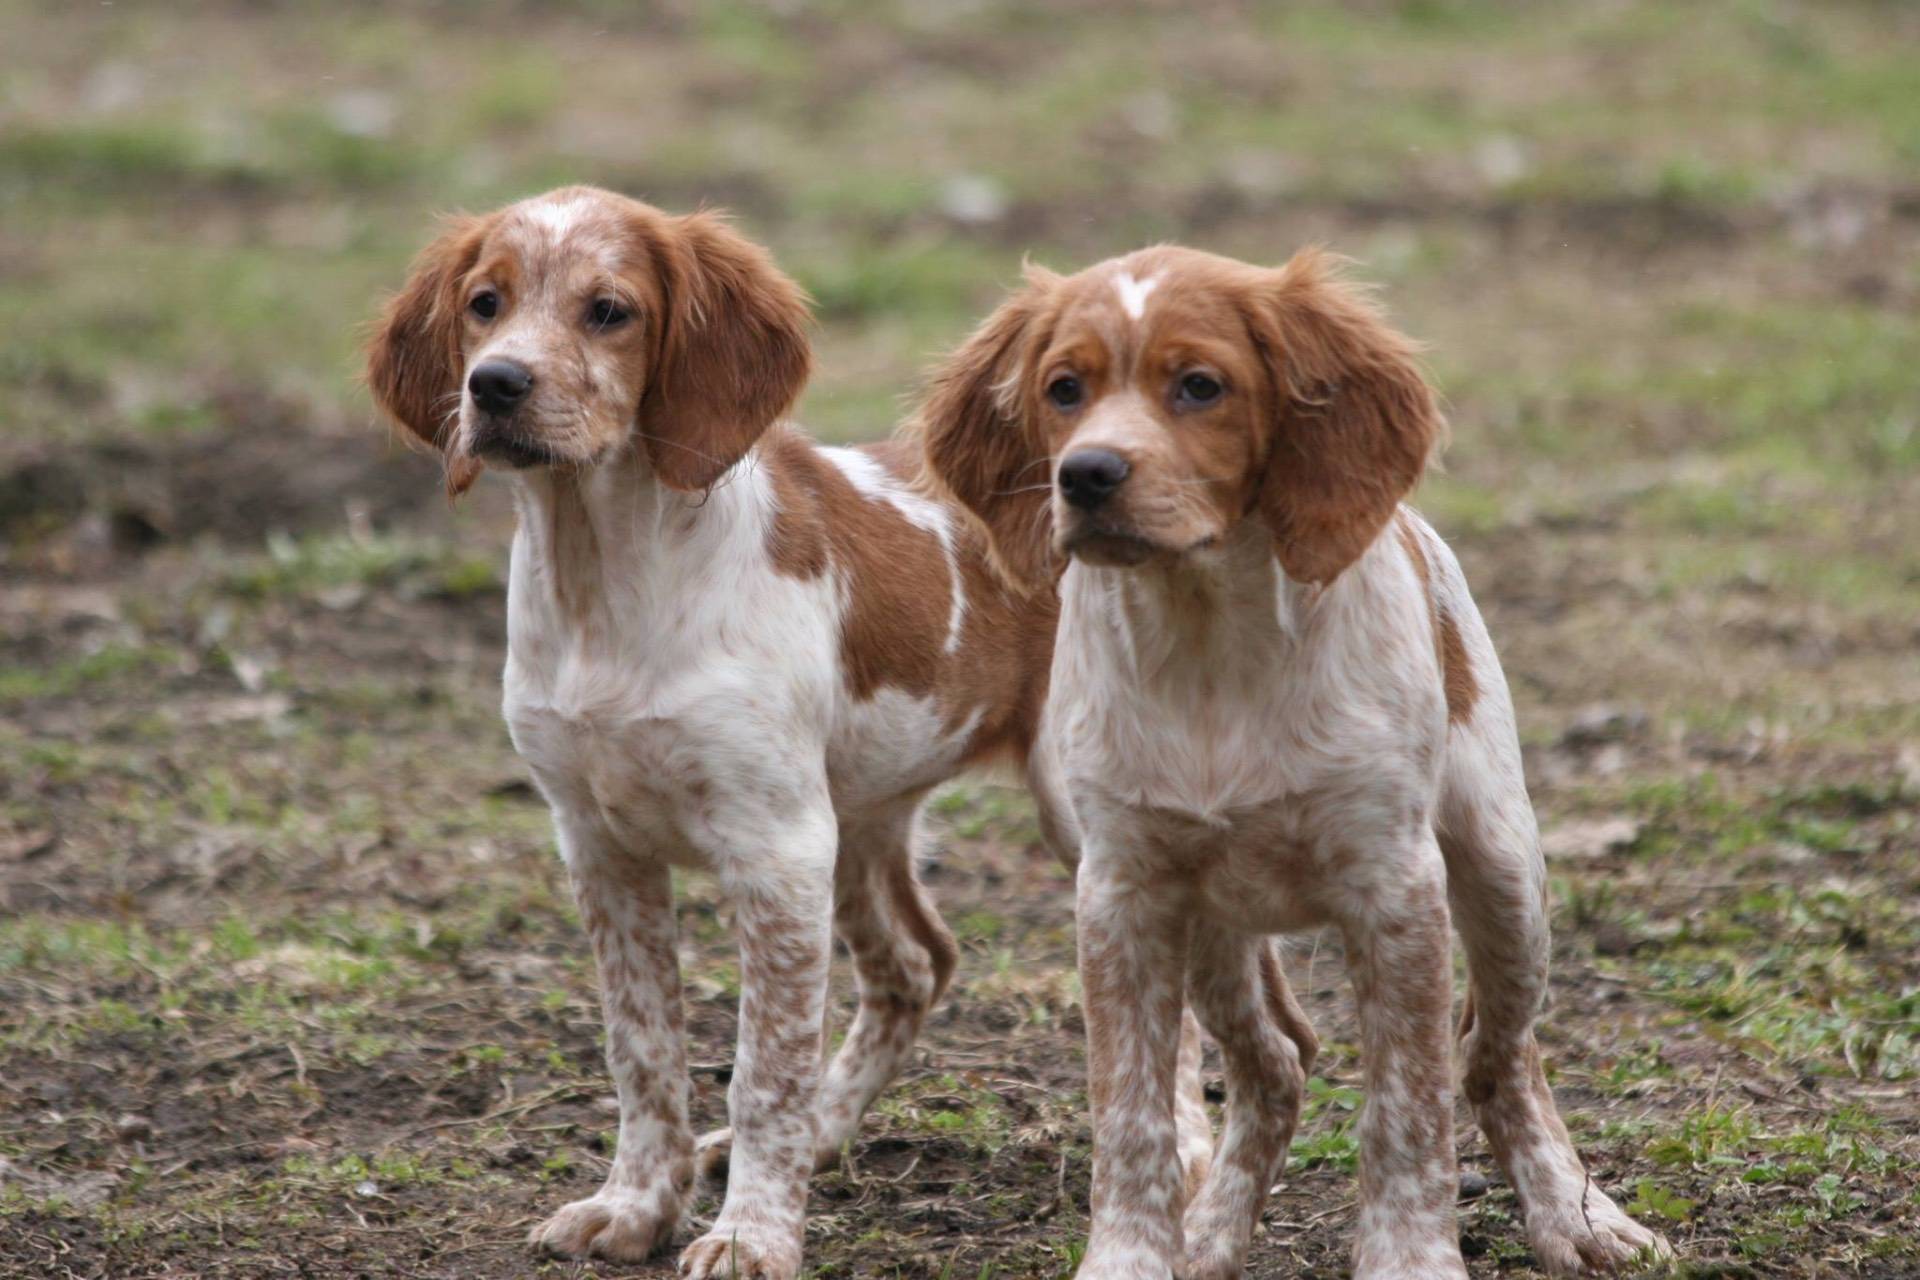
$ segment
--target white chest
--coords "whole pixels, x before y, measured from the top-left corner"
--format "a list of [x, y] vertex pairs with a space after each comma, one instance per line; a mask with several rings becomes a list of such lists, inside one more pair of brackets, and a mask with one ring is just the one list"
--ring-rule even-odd
[[1364, 795], [1390, 806], [1431, 790], [1441, 717], [1425, 617], [1416, 598], [1377, 586], [1378, 566], [1366, 561], [1321, 593], [1283, 578], [1265, 545], [1227, 547], [1216, 561], [1154, 574], [1070, 567], [1062, 586], [1062, 616], [1047, 729], [1076, 793], [1094, 792], [1134, 812], [1158, 811], [1221, 826], [1275, 809], [1308, 811], [1333, 798]]
[[802, 581], [776, 573], [763, 552], [764, 520], [752, 501], [755, 477], [744, 474], [704, 506], [621, 504], [621, 494], [590, 492], [563, 527], [539, 501], [526, 502], [513, 548], [508, 597], [508, 653], [503, 682], [503, 711], [516, 746], [555, 807], [668, 857], [726, 842], [712, 830], [820, 791], [820, 761], [832, 715], [836, 605], [829, 580]]

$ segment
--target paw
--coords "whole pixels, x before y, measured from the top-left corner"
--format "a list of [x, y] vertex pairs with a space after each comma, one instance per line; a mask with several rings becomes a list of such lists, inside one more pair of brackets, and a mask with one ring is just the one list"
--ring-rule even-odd
[[1194, 1201], [1184, 1216], [1182, 1234], [1186, 1244], [1185, 1262], [1179, 1272], [1181, 1280], [1230, 1280], [1243, 1274], [1246, 1255], [1251, 1242], [1251, 1222], [1256, 1216], [1256, 1206], [1220, 1193], [1220, 1187], [1210, 1182]]
[[795, 1280], [801, 1269], [801, 1251], [798, 1233], [761, 1226], [734, 1226], [718, 1221], [713, 1230], [687, 1247], [680, 1256], [679, 1269], [685, 1280]]
[[679, 1215], [679, 1201], [659, 1192], [604, 1188], [590, 1198], [568, 1204], [530, 1232], [529, 1243], [540, 1250], [565, 1257], [582, 1258], [595, 1255], [620, 1262], [638, 1262], [648, 1257], [670, 1237]]
[[1632, 1274], [1633, 1265], [1671, 1259], [1672, 1253], [1667, 1242], [1626, 1215], [1603, 1193], [1589, 1184], [1585, 1192], [1585, 1213], [1576, 1203], [1528, 1214], [1527, 1233], [1537, 1261], [1548, 1274], [1564, 1279]]
[[1363, 1243], [1356, 1251], [1356, 1261], [1352, 1274], [1354, 1280], [1470, 1280], [1456, 1237], [1433, 1237], [1421, 1240], [1407, 1238], [1377, 1239]]
[[1212, 1244], [1189, 1246], [1184, 1264], [1179, 1273], [1180, 1280], [1237, 1280], [1244, 1272], [1244, 1252]]
[[1169, 1263], [1137, 1250], [1129, 1250], [1124, 1252], [1090, 1253], [1082, 1262], [1075, 1274], [1075, 1280], [1175, 1280], [1174, 1270]]
[[1182, 1280], [1232, 1280], [1243, 1275], [1252, 1238], [1248, 1223], [1250, 1214], [1240, 1213], [1231, 1221], [1224, 1221], [1217, 1215], [1205, 1215], [1198, 1221], [1190, 1213], [1183, 1232], [1186, 1243], [1185, 1260], [1178, 1274]]
[[1354, 1280], [1470, 1280], [1463, 1260], [1456, 1258], [1452, 1260], [1434, 1260], [1429, 1262], [1398, 1265], [1382, 1269], [1355, 1269], [1352, 1274]]

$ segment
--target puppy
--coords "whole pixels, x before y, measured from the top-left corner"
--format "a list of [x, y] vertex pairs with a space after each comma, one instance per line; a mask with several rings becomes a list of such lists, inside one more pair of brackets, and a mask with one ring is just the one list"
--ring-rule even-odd
[[[1459, 1031], [1466, 1097], [1523, 1209], [1536, 1259], [1555, 1276], [1599, 1275], [1663, 1245], [1592, 1185], [1553, 1106], [1532, 1027], [1547, 992], [1548, 922], [1544, 872], [1503, 673], [1454, 557], [1420, 517], [1404, 505], [1443, 428], [1411, 347], [1318, 251], [1271, 271], [1178, 247], [1160, 246], [1064, 278], [1037, 270], [944, 369], [920, 425], [926, 464], [939, 486], [978, 516], [1011, 574], [1042, 581], [1067, 556], [1051, 684], [1037, 753], [1057, 763], [1082, 837], [1077, 917], [1096, 1136], [1091, 1235], [1081, 1280], [1211, 1280], [1240, 1274], [1252, 1232], [1292, 1136], [1308, 1062], [1298, 1017], [1273, 999], [1265, 935], [1331, 924], [1341, 930], [1359, 1004], [1366, 1086], [1354, 1274], [1362, 1280], [1460, 1280], [1450, 1060], [1450, 916], [1465, 941], [1471, 982]], [[1222, 1049], [1228, 1083], [1225, 1131], [1203, 1186], [1182, 1208], [1171, 1087], [1183, 990]]]
[[[731, 900], [741, 959], [739, 1040], [728, 1100], [732, 1129], [704, 1140], [708, 1156], [729, 1159], [727, 1196], [715, 1222], [680, 1255], [683, 1274], [788, 1280], [799, 1272], [808, 1174], [852, 1137], [867, 1106], [905, 1062], [922, 1021], [949, 981], [957, 949], [915, 877], [913, 832], [926, 793], [968, 764], [999, 754], [1026, 759], [1043, 699], [1056, 606], [1051, 590], [1013, 591], [986, 561], [986, 541], [958, 511], [917, 493], [908, 482], [915, 457], [902, 447], [820, 448], [780, 422], [809, 373], [808, 312], [801, 292], [757, 249], [709, 213], [677, 217], [609, 192], [573, 187], [450, 224], [388, 307], [369, 351], [369, 383], [382, 409], [444, 458], [449, 490], [458, 493], [489, 467], [511, 478], [520, 518], [511, 553], [503, 710], [514, 741], [548, 802], [601, 980], [609, 1066], [620, 1100], [618, 1144], [604, 1187], [537, 1226], [532, 1241], [558, 1254], [639, 1260], [671, 1236], [694, 1178], [670, 867], [709, 871]], [[859, 985], [859, 1010], [839, 1052], [820, 1066], [831, 932], [850, 949]], [[1062, 833], [1041, 789], [1043, 823]]]

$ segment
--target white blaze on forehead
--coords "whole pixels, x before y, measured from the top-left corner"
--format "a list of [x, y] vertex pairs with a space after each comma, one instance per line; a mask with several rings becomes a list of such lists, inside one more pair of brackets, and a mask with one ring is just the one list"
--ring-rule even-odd
[[[528, 289], [538, 290], [569, 279], [568, 266], [585, 258], [606, 275], [617, 275], [623, 266], [619, 239], [599, 200], [587, 195], [556, 199], [545, 198], [527, 202], [518, 208], [514, 233], [525, 264], [544, 264], [547, 270], [536, 269]], [[564, 268], [558, 272], [549, 269], [556, 266]]]
[[1124, 310], [1130, 319], [1137, 321], [1143, 317], [1147, 298], [1160, 282], [1161, 276], [1157, 274], [1142, 281], [1137, 279], [1131, 273], [1122, 271], [1115, 276], [1114, 284]]
[[531, 203], [523, 208], [526, 219], [533, 225], [546, 232], [553, 241], [558, 242], [572, 229], [585, 211], [583, 202], [576, 197], [563, 200], [550, 200]]

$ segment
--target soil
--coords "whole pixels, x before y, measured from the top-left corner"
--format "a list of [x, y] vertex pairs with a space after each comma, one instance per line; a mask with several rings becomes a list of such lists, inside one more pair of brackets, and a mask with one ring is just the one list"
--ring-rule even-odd
[[[261, 555], [231, 536], [269, 521], [293, 539], [338, 527], [342, 492], [357, 495], [361, 521], [497, 548], [507, 520], [496, 489], [457, 515], [437, 500], [431, 463], [294, 434], [264, 452], [241, 436], [15, 464], [4, 478], [20, 537], [0, 574], [0, 651], [9, 667], [48, 669], [130, 631], [166, 658], [136, 676], [11, 697], [14, 730], [51, 748], [35, 771], [0, 779], [0, 903], [133, 941], [123, 963], [71, 956], [11, 934], [0, 973], [0, 1193], [16, 1199], [0, 1238], [0, 1274], [24, 1276], [669, 1276], [668, 1262], [624, 1268], [537, 1260], [521, 1242], [542, 1214], [596, 1186], [611, 1123], [590, 975], [535, 799], [493, 719], [504, 620], [497, 586], [450, 595], [402, 577], [343, 595], [323, 589], [235, 595], [233, 569]], [[1650, 1161], [1650, 1138], [1735, 1109], [1777, 1130], [1852, 1112], [1875, 1119], [1875, 1145], [1913, 1160], [1915, 1105], [1907, 1083], [1803, 1069], [1654, 994], [1633, 958], [1657, 954], [1680, 923], [1754, 888], [1679, 856], [1648, 855], [1644, 819], [1594, 848], [1568, 811], [1596, 776], [1694, 776], [1709, 768], [1739, 795], [1854, 781], [1884, 761], [1659, 738], [1632, 709], [1599, 709], [1528, 745], [1537, 796], [1572, 848], [1554, 870], [1561, 897], [1553, 1007], [1541, 1030], [1561, 1099], [1597, 1180], [1630, 1201], [1645, 1182], [1692, 1203], [1665, 1228], [1699, 1275], [1908, 1277], [1915, 1261], [1862, 1251], [1907, 1229], [1914, 1165], [1892, 1163], [1849, 1211], [1801, 1228], [1787, 1257], [1751, 1244], [1768, 1199], [1808, 1193]], [[1084, 1226], [1089, 1158], [1067, 877], [1039, 849], [1016, 793], [987, 788], [946, 804], [930, 884], [966, 943], [959, 982], [924, 1034], [915, 1064], [835, 1170], [816, 1179], [809, 1223], [810, 1263], [818, 1276], [1065, 1276]], [[1358, 1077], [1352, 1009], [1335, 939], [1296, 943], [1290, 972], [1327, 1048], [1292, 1170], [1270, 1202], [1249, 1275], [1345, 1276], [1356, 1191], [1345, 1130]], [[724, 906], [696, 879], [682, 906], [697, 1124], [721, 1124], [734, 1018]], [[1837, 876], [1911, 898], [1918, 798], [1836, 790], [1857, 834], [1845, 849], [1764, 866], [1766, 886], [1814, 894]], [[1561, 588], [1543, 583], [1525, 539], [1482, 535], [1460, 543], [1489, 614], [1521, 629], [1570, 581], [1606, 591], [1611, 559], [1572, 540]], [[1532, 1275], [1513, 1198], [1462, 1113], [1463, 1243], [1476, 1275]], [[1913, 989], [1916, 960], [1896, 928], [1841, 937], [1845, 959]], [[250, 799], [217, 816], [192, 799], [220, 776]], [[144, 539], [100, 539], [141, 493]], [[312, 963], [318, 951], [368, 970], [350, 980]], [[223, 609], [241, 616], [211, 645], [207, 621]], [[256, 941], [221, 950], [236, 915]], [[1516, 683], [1552, 677], [1523, 658]], [[1698, 818], [1665, 819], [1682, 844]], [[691, 1220], [714, 1211], [708, 1188]]]

